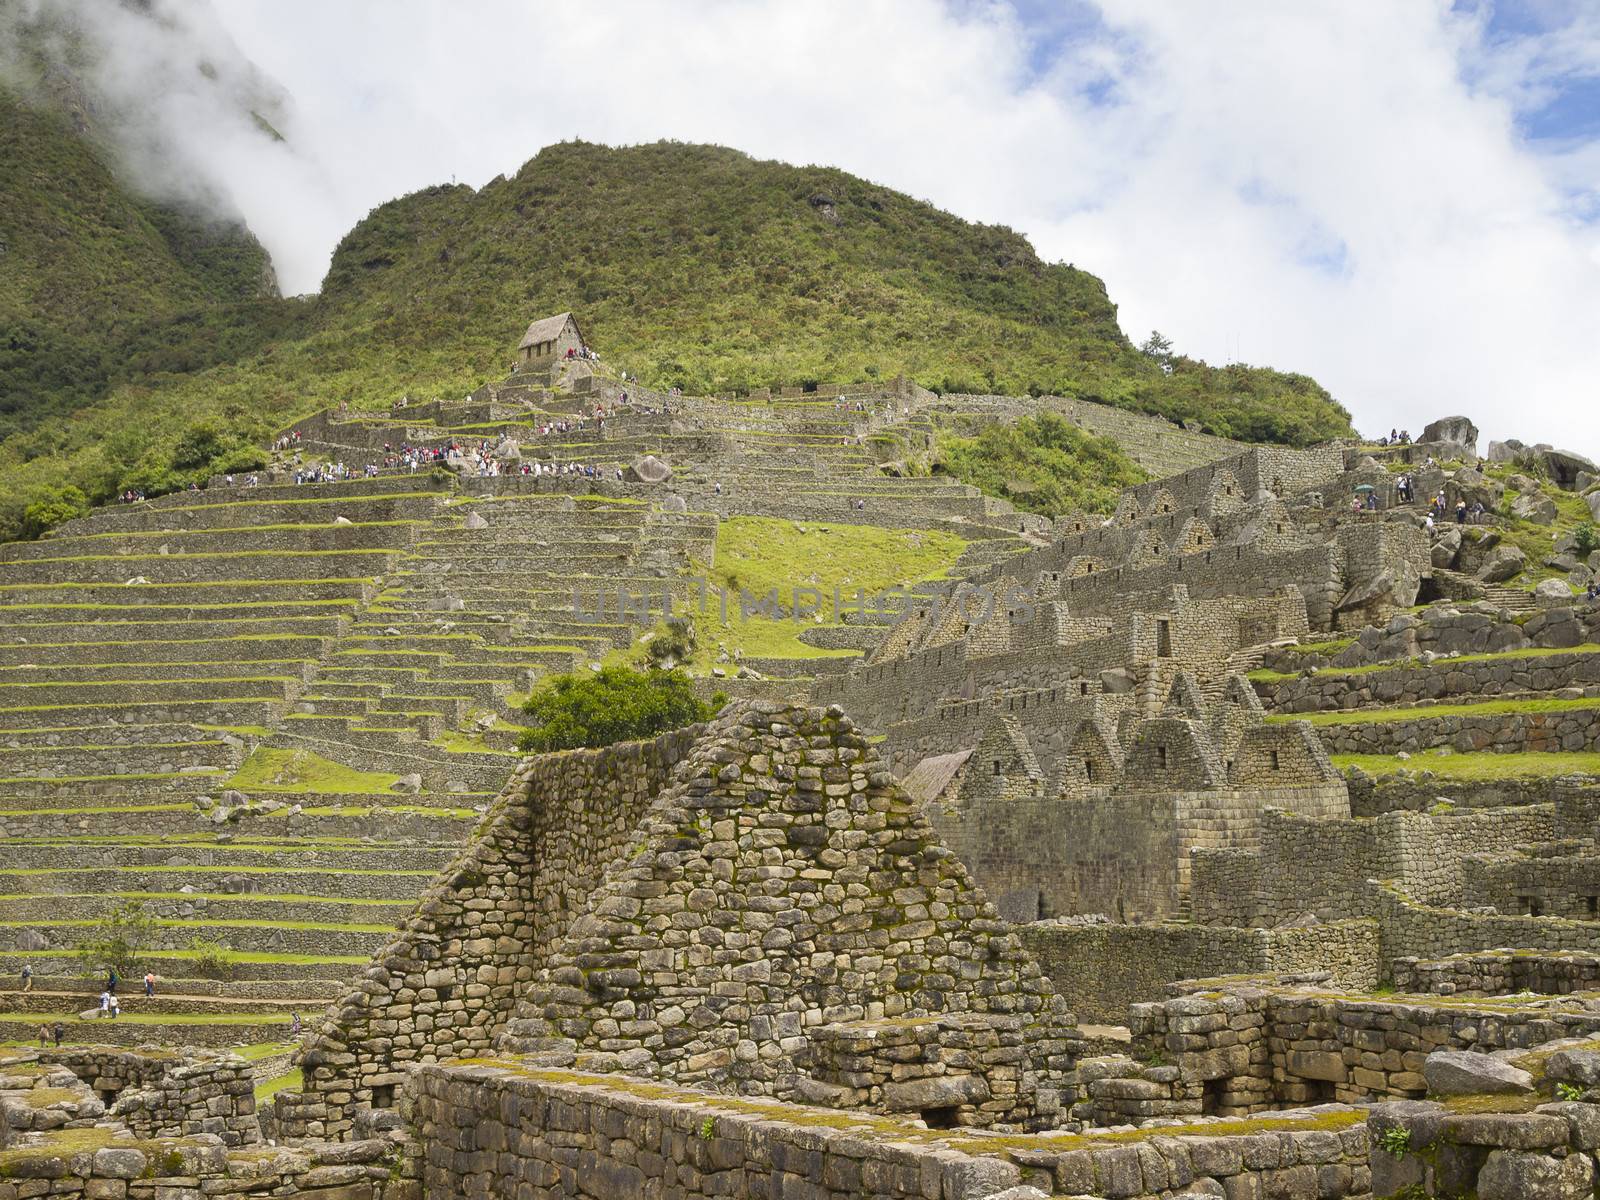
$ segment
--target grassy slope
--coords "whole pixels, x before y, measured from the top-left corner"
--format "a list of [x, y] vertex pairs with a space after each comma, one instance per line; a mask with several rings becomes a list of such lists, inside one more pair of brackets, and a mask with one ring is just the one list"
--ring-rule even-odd
[[[527, 320], [572, 308], [608, 361], [636, 372], [648, 383], [697, 389], [909, 375], [947, 390], [1062, 391], [1183, 418], [1197, 417], [1220, 434], [1301, 442], [1348, 430], [1348, 416], [1310, 379], [1243, 367], [1214, 370], [1178, 360], [1170, 374], [1128, 344], [1101, 281], [1069, 266], [1043, 264], [1024, 239], [1008, 230], [970, 224], [901, 194], [835, 170], [761, 162], [721, 148], [664, 143], [624, 149], [570, 143], [547, 148], [515, 174], [475, 192], [463, 186], [429, 189], [378, 207], [343, 240], [318, 300], [229, 305], [166, 322], [126, 347], [127, 374], [101, 402], [0, 443], [0, 534], [10, 532], [24, 503], [72, 483], [99, 500], [128, 484], [167, 487], [227, 462], [242, 440], [262, 441], [285, 422], [336, 402], [384, 407], [398, 392], [457, 394], [504, 372]], [[26, 150], [52, 175], [51, 144]]]
[[[949, 533], [857, 525], [836, 525], [753, 517], [725, 520], [719, 527], [714, 568], [697, 570], [711, 587], [721, 588], [729, 596], [727, 619], [723, 620], [718, 596], [708, 588], [707, 609], [694, 615], [700, 651], [692, 669], [701, 674], [713, 665], [719, 644], [748, 656], [803, 658], [852, 654], [809, 646], [797, 639], [809, 622], [793, 620], [796, 589], [814, 588], [823, 595], [819, 613], [824, 623], [836, 621], [832, 589], [839, 588], [841, 608], [848, 607], [859, 588], [870, 602], [886, 589], [944, 576], [959, 558], [966, 542]], [[740, 589], [756, 600], [775, 590], [784, 617], [741, 617]], [[802, 592], [799, 600], [804, 605], [816, 601]]]

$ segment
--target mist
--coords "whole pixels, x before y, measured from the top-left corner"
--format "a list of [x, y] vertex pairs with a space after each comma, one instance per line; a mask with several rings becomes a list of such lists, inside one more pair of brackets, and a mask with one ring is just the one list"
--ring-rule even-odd
[[[317, 289], [340, 238], [374, 206], [427, 185], [455, 181], [478, 187], [564, 138], [620, 145], [667, 139], [724, 144], [763, 158], [836, 166], [975, 220], [1021, 230], [1048, 260], [1073, 262], [1103, 278], [1131, 337], [1158, 327], [1180, 352], [1215, 363], [1251, 362], [1315, 376], [1373, 433], [1464, 411], [1491, 437], [1517, 436], [1600, 453], [1600, 411], [1587, 401], [1600, 366], [1600, 126], [1582, 121], [1584, 88], [1600, 78], [1600, 8], [1557, 4], [1547, 19], [1494, 27], [1494, 2], [1390, 4], [1375, 0], [1244, 0], [1206, 7], [1146, 0], [660, 0], [193, 0], [0, 0], [0, 70], [28, 74], [2, 44], [75, 30], [102, 129], [141, 188], [247, 224], [269, 251], [286, 294]], [[1544, 110], [1579, 114], [1564, 125]]]
[[31, 102], [63, 113], [107, 152], [120, 179], [138, 194], [216, 223], [247, 225], [268, 251], [283, 289], [290, 293], [314, 289], [326, 265], [328, 250], [322, 230], [309, 239], [305, 229], [335, 220], [331, 178], [302, 147], [301, 123], [291, 95], [247, 59], [206, 0], [0, 0], [0, 80]]

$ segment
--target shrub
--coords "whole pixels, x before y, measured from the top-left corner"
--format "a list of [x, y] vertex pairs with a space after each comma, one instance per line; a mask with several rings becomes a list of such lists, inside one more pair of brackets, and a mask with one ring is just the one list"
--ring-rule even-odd
[[522, 705], [532, 724], [520, 737], [518, 746], [525, 751], [544, 752], [585, 747], [600, 747], [623, 741], [640, 739], [709, 719], [727, 700], [720, 692], [708, 703], [696, 698], [690, 678], [680, 670], [642, 672], [610, 666], [591, 676], [564, 675], [554, 678], [546, 689], [537, 692]]
[[1583, 521], [1574, 528], [1573, 533], [1576, 554], [1582, 560], [1586, 560], [1596, 549], [1600, 549], [1600, 532], [1591, 521]]
[[152, 946], [157, 922], [138, 901], [122, 901], [106, 916], [100, 919], [78, 943], [76, 949], [79, 957], [92, 972], [107, 966], [114, 967], [123, 977], [135, 974], [141, 955]]
[[691, 659], [696, 648], [696, 635], [692, 622], [681, 620], [670, 620], [656, 630], [646, 646], [646, 655], [652, 667], [659, 669], [669, 669], [674, 666], [686, 663]]
[[90, 500], [78, 487], [68, 485], [32, 503], [25, 508], [23, 518], [23, 534], [34, 539], [63, 522], [88, 514], [90, 508]]
[[973, 438], [941, 436], [936, 470], [1010, 501], [1021, 510], [1059, 517], [1077, 507], [1089, 512], [1110, 512], [1122, 488], [1144, 481], [1144, 472], [1110, 439], [1089, 434], [1048, 409], [1008, 425], [989, 425]]
[[199, 937], [195, 937], [189, 944], [189, 953], [197, 972], [203, 977], [222, 980], [232, 978], [233, 968], [227, 957], [228, 948], [220, 942]]
[[1411, 1130], [1405, 1127], [1396, 1126], [1385, 1129], [1379, 1136], [1377, 1142], [1379, 1149], [1398, 1159], [1403, 1157], [1409, 1152], [1411, 1141]]

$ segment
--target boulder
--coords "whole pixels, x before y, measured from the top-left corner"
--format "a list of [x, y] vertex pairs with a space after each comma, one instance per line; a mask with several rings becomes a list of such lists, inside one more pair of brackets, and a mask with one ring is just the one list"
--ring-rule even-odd
[[882, 1094], [883, 1105], [890, 1111], [918, 1111], [978, 1104], [990, 1099], [990, 1090], [982, 1077], [969, 1074], [947, 1074], [884, 1084]]
[[351, 520], [341, 515], [335, 517], [333, 524], [337, 526], [350, 526], [354, 524]]
[[624, 472], [624, 479], [630, 482], [663, 483], [672, 477], [672, 470], [669, 465], [652, 455], [646, 455], [630, 465]]
[[659, 511], [666, 513], [686, 513], [688, 504], [683, 496], [674, 494], [666, 497], [658, 504]]
[[1516, 458], [1517, 454], [1526, 448], [1523, 443], [1515, 439], [1508, 439], [1504, 441], [1490, 441], [1485, 456], [1489, 462], [1494, 463], [1510, 462]]
[[1099, 679], [1103, 690], [1108, 693], [1115, 694], [1122, 694], [1132, 692], [1136, 684], [1136, 680], [1133, 674], [1124, 668], [1111, 668], [1100, 672]]
[[1489, 1093], [1526, 1093], [1534, 1090], [1534, 1080], [1531, 1074], [1490, 1055], [1471, 1051], [1444, 1050], [1431, 1053], [1424, 1062], [1422, 1072], [1430, 1093], [1443, 1096]]
[[1512, 579], [1525, 568], [1526, 560], [1522, 551], [1513, 545], [1498, 545], [1487, 555], [1477, 573], [1478, 578], [1487, 583], [1498, 583]]
[[1512, 515], [1520, 519], [1543, 525], [1548, 525], [1553, 523], [1557, 515], [1556, 505], [1552, 499], [1541, 492], [1536, 491], [1519, 495], [1511, 504]]
[[25, 929], [20, 931], [15, 935], [14, 942], [15, 949], [22, 951], [41, 951], [49, 948], [50, 944], [49, 939], [37, 930], [31, 929]]
[[514, 438], [506, 437], [499, 442], [494, 450], [495, 457], [503, 461], [517, 461], [521, 460], [520, 445]]
[[1436, 568], [1448, 569], [1454, 564], [1462, 542], [1462, 535], [1459, 527], [1451, 526], [1438, 531], [1430, 549], [1431, 563]]
[[1425, 426], [1419, 439], [1422, 442], [1448, 442], [1460, 448], [1464, 456], [1477, 457], [1478, 428], [1468, 417], [1458, 415], [1441, 418]]
[[1547, 1059], [1545, 1066], [1545, 1079], [1549, 1082], [1568, 1082], [1587, 1088], [1600, 1086], [1600, 1052], [1578, 1049], [1564, 1049], [1556, 1052]]
[[1600, 489], [1583, 497], [1593, 519], [1600, 520]]
[[1587, 1155], [1575, 1154], [1557, 1158], [1549, 1154], [1500, 1149], [1489, 1154], [1478, 1176], [1476, 1194], [1480, 1200], [1586, 1200], [1593, 1195], [1594, 1163]]
[[1542, 445], [1536, 448], [1541, 451], [1550, 479], [1558, 486], [1567, 489], [1577, 488], [1580, 473], [1592, 476], [1600, 474], [1600, 465], [1578, 453]]
[[422, 791], [423, 781], [420, 774], [414, 773], [404, 776], [389, 786], [391, 791], [402, 794], [418, 794]]
[[1563, 602], [1570, 602], [1572, 598], [1572, 590], [1566, 582], [1556, 579], [1546, 579], [1537, 584], [1534, 589], [1535, 597], [1542, 600], [1553, 600]]
[[466, 529], [473, 530], [479, 530], [487, 528], [488, 524], [487, 520], [475, 511], [470, 511], [465, 518], [464, 525]]

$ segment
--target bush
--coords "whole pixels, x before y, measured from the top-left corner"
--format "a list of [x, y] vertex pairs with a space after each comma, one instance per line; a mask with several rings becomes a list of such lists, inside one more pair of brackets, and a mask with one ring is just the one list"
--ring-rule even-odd
[[227, 957], [228, 948], [220, 942], [199, 937], [195, 937], [190, 943], [189, 950], [196, 971], [203, 977], [221, 980], [230, 979], [233, 973], [233, 967]]
[[1006, 499], [1022, 510], [1057, 517], [1079, 507], [1088, 512], [1110, 512], [1122, 488], [1144, 481], [1144, 472], [1110, 439], [1089, 434], [1048, 409], [1009, 425], [989, 425], [972, 438], [941, 436], [935, 470]]
[[552, 680], [547, 688], [535, 693], [522, 706], [533, 722], [518, 740], [523, 751], [545, 752], [585, 747], [601, 747], [624, 741], [640, 739], [709, 719], [727, 700], [720, 692], [708, 703], [696, 698], [690, 678], [682, 670], [638, 672], [627, 668], [610, 667], [590, 676], [563, 675]]
[[141, 955], [150, 948], [154, 940], [156, 921], [138, 901], [122, 901], [106, 916], [96, 923], [76, 947], [77, 954], [92, 972], [108, 966], [114, 967], [121, 976], [130, 977], [136, 973]]
[[1573, 531], [1576, 555], [1581, 560], [1586, 560], [1596, 549], [1600, 549], [1600, 532], [1592, 522], [1584, 521], [1577, 525]]
[[23, 535], [34, 539], [63, 522], [88, 514], [90, 510], [90, 500], [78, 487], [68, 485], [55, 492], [26, 506], [23, 516]]

